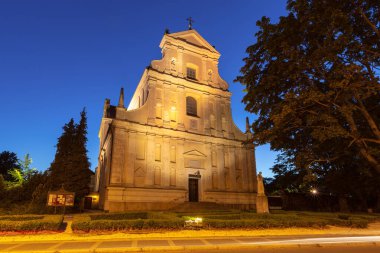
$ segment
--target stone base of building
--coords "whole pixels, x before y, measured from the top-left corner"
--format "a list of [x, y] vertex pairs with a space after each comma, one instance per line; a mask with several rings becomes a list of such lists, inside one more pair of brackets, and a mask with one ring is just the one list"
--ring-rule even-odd
[[[107, 187], [107, 196], [103, 206], [103, 210], [111, 212], [120, 212], [134, 210], [175, 210], [178, 206], [189, 203], [187, 189], [148, 188], [122, 187]], [[199, 202], [190, 202], [193, 206], [188, 208], [191, 210], [197, 203], [205, 209], [212, 208], [207, 206], [207, 203], [213, 203], [226, 208], [246, 210], [252, 210], [256, 209], [256, 193], [240, 192], [212, 191], [206, 191], [200, 194]]]

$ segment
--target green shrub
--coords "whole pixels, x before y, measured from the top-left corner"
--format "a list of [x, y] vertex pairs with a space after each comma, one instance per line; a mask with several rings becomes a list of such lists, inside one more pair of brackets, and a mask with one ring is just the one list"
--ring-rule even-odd
[[202, 217], [206, 219], [210, 219], [227, 220], [235, 220], [240, 219], [240, 214], [215, 214], [217, 215], [213, 214], [215, 215], [205, 215]]
[[[161, 228], [170, 229], [177, 229], [182, 228], [185, 220], [170, 216], [170, 218], [164, 219], [129, 219], [117, 220], [111, 219], [105, 220], [96, 219], [92, 220], [90, 216], [86, 215], [82, 215], [80, 216], [74, 216], [72, 227], [73, 231], [81, 231], [88, 232], [92, 230], [116, 231], [121, 230], [130, 230], [153, 229], [163, 229]], [[160, 216], [160, 214], [152, 215], [153, 216]]]
[[90, 226], [91, 218], [89, 215], [77, 215], [73, 217], [72, 226], [71, 224], [72, 230], [83, 231], [87, 232], [90, 230]]
[[92, 221], [93, 220], [126, 220], [143, 219], [147, 219], [148, 217], [148, 213], [146, 212], [128, 212], [126, 213], [116, 213], [106, 214], [94, 215], [90, 215]]
[[338, 217], [338, 219], [344, 220], [348, 220], [350, 216], [345, 214], [339, 214]]
[[7, 215], [5, 216], [0, 216], [0, 222], [1, 220], [8, 221], [22, 221], [35, 220], [39, 220], [43, 219], [44, 216], [40, 215], [39, 216], [35, 215]]
[[0, 231], [30, 231], [53, 230], [58, 230], [63, 220], [63, 215], [46, 215], [44, 216], [23, 216], [23, 218], [19, 217], [21, 216], [15, 217], [10, 216], [6, 220], [3, 215], [0, 221]]

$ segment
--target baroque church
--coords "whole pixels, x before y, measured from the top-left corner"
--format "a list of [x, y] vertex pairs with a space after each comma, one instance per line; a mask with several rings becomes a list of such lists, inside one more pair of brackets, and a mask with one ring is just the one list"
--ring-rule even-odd
[[100, 146], [95, 190], [99, 193], [99, 205], [102, 209], [113, 212], [131, 210], [161, 210], [170, 209], [187, 202], [210, 202], [243, 209], [256, 209], [257, 183], [254, 145], [245, 143], [250, 137], [249, 127], [244, 134], [232, 121], [230, 95], [228, 84], [220, 77], [218, 69], [219, 52], [212, 46], [195, 30], [191, 29], [175, 33], [166, 33], [161, 40], [162, 59], [153, 61], [145, 70], [128, 106], [125, 106], [123, 88], [117, 105], [111, 105], [110, 100], [106, 99], [104, 104], [103, 115], [99, 132]]

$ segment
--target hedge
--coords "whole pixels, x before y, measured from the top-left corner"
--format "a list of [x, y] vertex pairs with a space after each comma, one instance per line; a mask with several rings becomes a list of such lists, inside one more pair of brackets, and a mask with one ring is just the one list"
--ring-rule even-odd
[[[74, 216], [72, 227], [73, 231], [81, 231], [88, 232], [92, 230], [118, 231], [119, 230], [131, 230], [154, 229], [178, 229], [182, 228], [184, 224], [184, 220], [176, 217], [172, 214], [154, 213], [146, 213], [146, 219], [130, 219], [134, 216], [129, 213], [123, 214], [92, 215], [91, 216], [87, 215]], [[118, 221], [116, 217], [122, 218]]]
[[184, 229], [185, 220], [192, 219], [196, 217], [203, 217], [203, 228], [221, 228], [232, 229], [236, 228], [251, 229], [274, 228], [301, 227], [310, 227], [321, 228], [329, 225], [351, 227], [363, 228], [367, 227], [369, 222], [379, 219], [380, 215], [330, 213], [289, 212], [281, 212], [270, 214], [259, 214], [251, 212], [214, 212], [192, 213], [191, 216], [184, 216], [178, 213], [162, 212], [133, 212], [109, 214], [91, 215], [84, 215], [74, 216], [72, 227], [74, 231], [84, 231], [84, 232], [100, 230], [108, 231], [129, 230], [160, 229], [170, 229], [177, 230]]
[[63, 220], [63, 215], [57, 215], [35, 216], [22, 215], [18, 216], [0, 216], [0, 231], [31, 231], [52, 230], [58, 230]]

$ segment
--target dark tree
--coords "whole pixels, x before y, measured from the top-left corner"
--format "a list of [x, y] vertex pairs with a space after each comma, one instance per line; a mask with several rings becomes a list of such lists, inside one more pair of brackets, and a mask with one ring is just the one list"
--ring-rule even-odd
[[378, 178], [380, 173], [380, 70], [380, 0], [289, 0], [287, 6], [289, 13], [287, 17], [281, 17], [279, 23], [271, 24], [269, 19], [265, 17], [258, 21], [259, 31], [256, 35], [258, 41], [247, 49], [248, 56], [244, 59], [245, 65], [241, 70], [242, 75], [235, 80], [245, 85], [247, 93], [243, 99], [247, 111], [257, 114], [259, 118], [251, 124], [254, 134], [253, 141], [258, 144], [270, 143], [272, 149], [282, 152], [286, 162], [294, 165], [296, 169], [308, 171], [304, 177], [311, 179], [318, 176], [314, 173], [321, 168], [329, 170], [340, 170], [343, 174], [342, 165], [346, 169], [350, 163], [360, 165], [358, 169]]
[[84, 109], [81, 113], [81, 119], [79, 124], [76, 124], [72, 118], [63, 128], [63, 134], [59, 137], [54, 161], [53, 161], [49, 170], [50, 187], [54, 190], [58, 189], [63, 185], [66, 190], [75, 192], [77, 202], [89, 192], [89, 186], [91, 173], [90, 168], [90, 164], [88, 160], [86, 147], [87, 137], [86, 138], [87, 130], [87, 121], [86, 112]]
[[355, 199], [364, 208], [376, 199], [380, 202], [379, 180], [380, 166], [380, 85], [379, 81], [380, 53], [380, 2], [373, 0], [350, 0], [346, 1], [332, 0], [289, 0], [287, 7], [289, 15], [281, 18], [278, 24], [271, 24], [268, 18], [264, 17], [257, 23], [260, 29], [257, 35], [257, 42], [247, 49], [248, 56], [244, 59], [245, 65], [241, 70], [243, 75], [236, 79], [246, 86], [247, 93], [243, 99], [247, 110], [258, 115], [258, 119], [251, 125], [254, 132], [253, 141], [258, 144], [270, 143], [272, 149], [282, 152], [276, 164], [272, 169], [275, 175], [271, 185], [274, 189], [289, 192], [306, 192], [311, 185], [317, 185], [322, 193]]
[[19, 168], [18, 159], [16, 154], [12, 152], [6, 151], [4, 151], [0, 153], [0, 173], [3, 177], [4, 180], [8, 181], [12, 180], [12, 176], [8, 173], [15, 168]]

